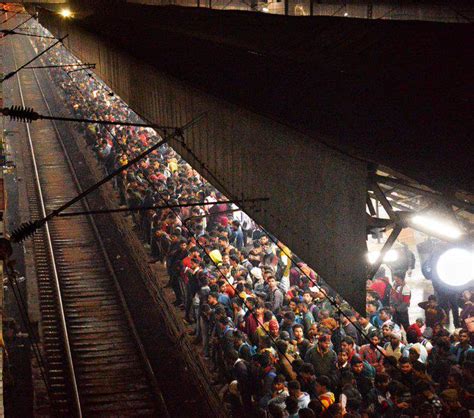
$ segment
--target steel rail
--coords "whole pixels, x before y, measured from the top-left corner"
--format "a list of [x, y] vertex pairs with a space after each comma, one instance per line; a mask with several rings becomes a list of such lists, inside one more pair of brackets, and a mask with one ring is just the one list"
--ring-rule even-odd
[[[89, 214], [87, 217], [91, 225], [110, 274], [113, 280], [116, 291], [119, 297], [120, 303], [124, 311], [126, 318], [139, 352], [147, 374], [154, 391], [155, 396], [160, 400], [158, 407], [162, 414], [161, 416], [165, 418], [169, 417], [168, 411], [152, 367], [150, 363], [143, 344], [140, 338], [131, 314], [129, 310], [121, 287], [99, 231], [93, 216]], [[83, 193], [83, 189], [78, 178], [71, 159], [68, 153], [62, 136], [55, 121], [51, 120], [52, 125], [65, 158], [65, 160], [72, 176], [75, 185], [79, 193]], [[49, 114], [53, 114], [47, 100], [35, 69], [33, 69], [33, 74], [43, 101]], [[82, 202], [87, 211], [92, 211], [86, 197]]]
[[[59, 317], [61, 325], [61, 329], [63, 334], [66, 355], [72, 388], [74, 407], [77, 417], [83, 418], [82, 409], [78, 388], [76, 374], [71, 349], [61, 290], [59, 280], [58, 270], [53, 248], [49, 225], [47, 221], [44, 226], [47, 240], [47, 245], [50, 258], [53, 276], [53, 281], [56, 292], [59, 311]], [[32, 139], [30, 127], [27, 123], [26, 130], [33, 167], [35, 183], [37, 189], [40, 208], [42, 216], [46, 218], [46, 208], [41, 185], [37, 163], [35, 155], [35, 150]], [[21, 77], [17, 77], [17, 81], [21, 103], [25, 106]], [[13, 61], [17, 67], [15, 51], [10, 39]]]

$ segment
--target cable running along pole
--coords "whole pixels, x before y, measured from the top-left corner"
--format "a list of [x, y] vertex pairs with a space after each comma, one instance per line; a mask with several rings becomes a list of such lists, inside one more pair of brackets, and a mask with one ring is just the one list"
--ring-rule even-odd
[[180, 128], [175, 128], [175, 132], [169, 135], [152, 146], [140, 154], [123, 166], [115, 170], [98, 182], [90, 187], [43, 218], [38, 220], [25, 223], [12, 233], [11, 238], [12, 242], [21, 242], [29, 236], [33, 234], [48, 221], [52, 218], [59, 215], [63, 211], [89, 194], [122, 172], [140, 161], [162, 145], [175, 137], [180, 135], [199, 121], [202, 117], [197, 117]]
[[[64, 64], [50, 65], [30, 66], [24, 68], [27, 69], [41, 69], [58, 68], [62, 68], [75, 67], [82, 66], [89, 67], [85, 69], [91, 69], [95, 68], [96, 64], [90, 63], [85, 63], [83, 64]], [[57, 38], [51, 37], [45, 37], [48, 38], [55, 39]]]
[[50, 39], [55, 39], [57, 38], [46, 36], [22, 32], [18, 32], [13, 30], [1, 30], [0, 32], [4, 34], [4, 37], [11, 34], [12, 35], [21, 35], [25, 36], [41, 38]]
[[[176, 126], [164, 126], [150, 123], [137, 123], [125, 121], [117, 121], [101, 120], [85, 118], [78, 118], [43, 115], [36, 112], [31, 108], [19, 106], [12, 106], [9, 108], [6, 107], [1, 109], [1, 113], [5, 116], [9, 116], [11, 120], [16, 120], [28, 123], [39, 120], [53, 120], [71, 122], [87, 123], [105, 125], [115, 125], [133, 127], [138, 127], [151, 128], [157, 130], [175, 130]], [[5, 77], [5, 79], [10, 77], [15, 74], [11, 73]], [[70, 73], [76, 71], [75, 70], [67, 72]], [[32, 67], [22, 67], [27, 69]], [[90, 68], [80, 68], [85, 70]]]
[[[125, 212], [143, 211], [147, 210], [166, 209], [171, 207], [175, 208], [188, 207], [197, 207], [218, 204], [235, 203], [233, 204], [242, 203], [242, 200], [237, 201], [227, 200], [225, 201], [218, 201], [204, 202], [181, 204], [172, 205], [168, 206], [159, 205], [143, 206], [139, 206], [113, 209], [95, 210], [86, 211], [70, 212], [62, 213], [57, 216], [62, 217], [69, 217], [86, 215], [105, 214]], [[246, 199], [247, 202], [251, 202], [268, 201], [270, 198], [257, 198], [253, 199]]]
[[24, 68], [44, 54], [67, 38], [69, 34], [67, 34], [56, 42], [48, 47], [44, 50], [38, 54], [26, 63], [21, 66], [17, 69], [5, 75], [3, 79], [0, 82], [3, 82], [2, 83], [12, 77]]
[[12, 31], [14, 31], [29, 21], [35, 17], [36, 17], [35, 13], [34, 15], [32, 15], [26, 20], [22, 22], [13, 28]]

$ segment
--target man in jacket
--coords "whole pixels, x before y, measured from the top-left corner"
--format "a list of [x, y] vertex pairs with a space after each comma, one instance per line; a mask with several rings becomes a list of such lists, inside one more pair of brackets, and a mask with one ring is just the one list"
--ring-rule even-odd
[[319, 339], [318, 344], [308, 350], [304, 359], [306, 363], [310, 363], [313, 365], [316, 375], [319, 376], [325, 375], [326, 376], [331, 376], [335, 370], [336, 366], [336, 361], [337, 357], [335, 352], [330, 348], [330, 338], [326, 335], [322, 335]]

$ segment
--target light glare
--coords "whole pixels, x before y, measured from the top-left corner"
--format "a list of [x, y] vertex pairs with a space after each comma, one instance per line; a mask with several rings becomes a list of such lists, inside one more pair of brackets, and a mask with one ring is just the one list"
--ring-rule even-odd
[[462, 235], [462, 231], [454, 225], [449, 224], [440, 219], [435, 218], [422, 215], [416, 215], [411, 218], [412, 223], [416, 225], [431, 232], [435, 235], [440, 235], [449, 238], [454, 239], [458, 239]]
[[262, 10], [264, 13], [268, 13], [269, 11], [268, 7], [263, 7]]
[[61, 9], [60, 14], [62, 17], [66, 18], [70, 18], [72, 15], [72, 13], [70, 9], [64, 8], [65, 9]]
[[[395, 250], [389, 250], [385, 255], [383, 259], [383, 262], [388, 263], [396, 261], [398, 258], [398, 252]], [[368, 259], [370, 264], [374, 264], [378, 258], [380, 254], [380, 251], [374, 251], [368, 253]]]
[[440, 280], [451, 286], [463, 286], [474, 280], [474, 253], [462, 248], [452, 248], [443, 253], [439, 258], [436, 267], [437, 274]]

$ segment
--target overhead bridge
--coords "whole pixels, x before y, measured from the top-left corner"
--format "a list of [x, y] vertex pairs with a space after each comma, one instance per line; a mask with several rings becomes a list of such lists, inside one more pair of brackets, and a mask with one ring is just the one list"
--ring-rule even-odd
[[[335, 289], [360, 312], [364, 312], [365, 292], [366, 187], [368, 166], [380, 164], [438, 189], [473, 191], [473, 180], [469, 162], [472, 149], [469, 103], [472, 91], [467, 89], [472, 62], [467, 39], [472, 39], [472, 25], [374, 21], [322, 17], [302, 18], [184, 8], [161, 8], [123, 3], [97, 2], [75, 2], [74, 19], [63, 19], [53, 10], [39, 8], [39, 21], [58, 37], [70, 34], [64, 43], [84, 62], [95, 63], [97, 73], [137, 112], [154, 123], [179, 126], [204, 113], [205, 117], [184, 134], [184, 141], [174, 140], [170, 143], [191, 164], [230, 198], [239, 199], [269, 197], [268, 201], [255, 206], [242, 205], [246, 211], [308, 263]], [[450, 164], [455, 155], [458, 161], [456, 165]]]

